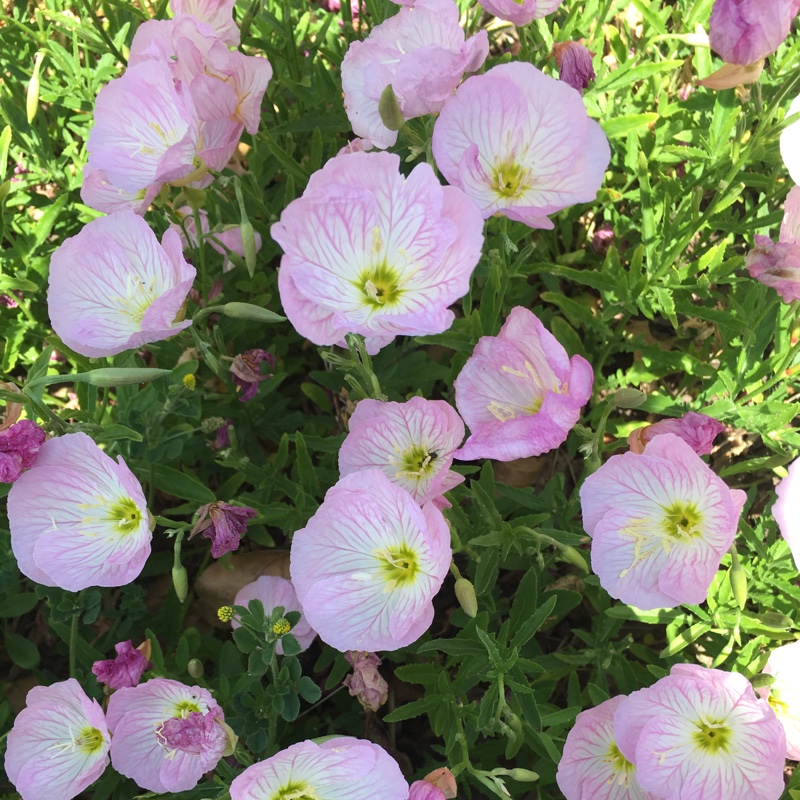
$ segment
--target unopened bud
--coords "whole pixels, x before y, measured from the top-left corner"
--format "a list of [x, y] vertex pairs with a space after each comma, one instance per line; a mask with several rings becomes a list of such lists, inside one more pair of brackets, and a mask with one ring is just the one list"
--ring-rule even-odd
[[731, 568], [729, 572], [729, 579], [734, 599], [741, 610], [744, 610], [746, 604], [748, 591], [747, 578], [739, 560], [735, 545], [736, 544], [732, 544], [728, 551], [731, 556]]
[[478, 610], [478, 606], [477, 599], [473, 585], [468, 579], [461, 577], [455, 581], [455, 591], [456, 597], [461, 607], [470, 618], [476, 617]]
[[257, 251], [253, 226], [248, 219], [243, 219], [240, 225], [240, 231], [245, 263], [250, 277], [254, 277], [256, 266], [256, 251]]
[[183, 375], [182, 382], [185, 388], [191, 391], [194, 391], [196, 387], [196, 375], [189, 373], [191, 374]]
[[765, 687], [771, 687], [774, 683], [776, 679], [774, 675], [761, 672], [753, 677], [750, 682], [754, 689], [764, 688]]
[[522, 768], [513, 768], [506, 773], [511, 779], [521, 782], [531, 782], [539, 780], [539, 775], [533, 771]]
[[176, 594], [181, 603], [183, 603], [188, 595], [188, 577], [186, 569], [182, 565], [178, 565], [172, 567], [172, 579]]
[[614, 395], [614, 402], [617, 407], [631, 409], [641, 406], [647, 400], [647, 395], [643, 392], [637, 389], [629, 387], [625, 387], [616, 391]]
[[401, 108], [391, 84], [385, 87], [381, 94], [378, 105], [378, 109], [381, 120], [387, 129], [393, 131], [397, 131], [403, 126], [405, 119]]
[[169, 370], [150, 368], [100, 368], [87, 372], [61, 376], [68, 381], [82, 382], [101, 388], [108, 388], [126, 385], [146, 383], [169, 374]]
[[564, 560], [579, 568], [584, 573], [588, 572], [586, 561], [579, 550], [569, 545], [565, 545], [558, 549]]
[[245, 319], [265, 323], [278, 323], [286, 320], [286, 317], [280, 315], [267, 309], [249, 303], [237, 302], [230, 302], [225, 304], [221, 307], [221, 311], [225, 316], [238, 319]]
[[202, 662], [198, 658], [193, 658], [188, 662], [187, 671], [192, 678], [197, 679], [201, 677], [204, 673], [204, 667]]
[[36, 54], [34, 61], [34, 66], [31, 79], [28, 86], [26, 100], [26, 104], [27, 120], [29, 124], [33, 124], [38, 108], [40, 89], [40, 69], [45, 53], [41, 51]]

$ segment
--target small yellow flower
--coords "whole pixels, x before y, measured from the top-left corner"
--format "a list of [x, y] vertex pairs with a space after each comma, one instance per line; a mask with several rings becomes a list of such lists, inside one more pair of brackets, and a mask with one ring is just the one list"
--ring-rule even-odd
[[182, 380], [184, 386], [190, 391], [194, 391], [196, 387], [196, 379], [195, 375], [190, 373], [184, 376]]
[[223, 606], [218, 609], [217, 614], [218, 618], [223, 622], [228, 622], [232, 620], [234, 616], [234, 609], [230, 606]]
[[273, 624], [273, 632], [277, 635], [282, 635], [287, 633], [291, 630], [291, 626], [289, 622], [284, 617]]

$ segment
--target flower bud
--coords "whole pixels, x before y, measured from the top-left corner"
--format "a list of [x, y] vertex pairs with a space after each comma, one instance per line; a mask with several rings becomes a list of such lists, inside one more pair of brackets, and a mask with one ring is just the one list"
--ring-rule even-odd
[[461, 607], [470, 618], [476, 617], [478, 610], [478, 606], [477, 599], [473, 585], [468, 579], [461, 577], [455, 581], [455, 594]]
[[732, 563], [729, 575], [730, 583], [734, 599], [741, 610], [744, 610], [746, 604], [748, 591], [747, 577], [739, 561], [737, 553], [733, 549], [732, 556]]
[[32, 76], [27, 89], [26, 104], [27, 120], [29, 124], [33, 124], [38, 108], [40, 89], [40, 69], [45, 53], [41, 51], [35, 55], [34, 66]]
[[194, 391], [196, 387], [196, 375], [189, 373], [191, 374], [183, 375], [182, 382], [185, 388], [191, 391]]
[[382, 122], [390, 131], [398, 131], [403, 125], [405, 121], [403, 113], [391, 84], [388, 84], [381, 94], [378, 105], [379, 114]]
[[285, 321], [286, 317], [280, 315], [261, 307], [249, 303], [237, 302], [229, 302], [222, 306], [221, 311], [225, 316], [238, 319], [246, 319], [264, 323], [275, 323]]
[[204, 673], [204, 667], [201, 661], [196, 658], [191, 658], [187, 665], [187, 671], [190, 676], [195, 679], [199, 679]]
[[592, 54], [582, 44], [573, 41], [554, 43], [553, 54], [556, 60], [559, 72], [559, 79], [578, 91], [581, 92], [588, 87], [590, 82], [596, 78], [592, 63]]
[[169, 370], [150, 368], [99, 368], [88, 372], [59, 377], [69, 380], [86, 383], [101, 388], [109, 388], [124, 385], [146, 383], [169, 374]]
[[172, 579], [176, 594], [181, 603], [183, 603], [188, 595], [188, 577], [186, 569], [181, 565], [177, 565], [172, 567]]
[[625, 387], [616, 391], [614, 395], [614, 402], [617, 407], [631, 409], [641, 406], [647, 400], [647, 395], [643, 392], [637, 389], [629, 387]]
[[229, 606], [223, 606], [218, 609], [217, 614], [219, 620], [223, 622], [228, 622], [232, 620], [235, 614], [233, 607]]
[[539, 779], [539, 775], [533, 771], [522, 768], [513, 768], [507, 772], [508, 777], [520, 782], [532, 782]]

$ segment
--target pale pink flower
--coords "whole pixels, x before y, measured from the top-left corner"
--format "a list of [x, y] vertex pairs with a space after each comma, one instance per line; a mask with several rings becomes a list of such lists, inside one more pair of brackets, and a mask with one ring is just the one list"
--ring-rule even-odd
[[295, 744], [271, 757], [249, 767], [232, 782], [230, 790], [231, 800], [263, 800], [267, 798], [291, 798], [301, 791], [305, 793], [305, 797], [323, 800], [373, 800], [379, 793], [381, 800], [407, 800], [409, 788], [393, 758], [380, 747], [370, 742], [349, 737], [336, 737], [319, 744], [308, 740]]
[[349, 694], [357, 698], [364, 709], [375, 712], [388, 701], [388, 685], [377, 669], [383, 661], [374, 653], [363, 651], [347, 651], [344, 656], [353, 669], [353, 673], [345, 677], [343, 684], [348, 687]]
[[379, 112], [379, 101], [385, 88], [391, 85], [405, 120], [438, 112], [459, 84], [464, 73], [478, 70], [489, 54], [488, 34], [483, 30], [466, 41], [464, 32], [459, 23], [459, 10], [454, 0], [417, 0], [412, 8], [402, 8], [398, 13], [372, 28], [365, 41], [352, 41], [341, 65], [341, 75], [347, 113], [356, 136], [368, 138], [377, 148], [388, 148], [396, 142], [398, 132], [385, 127]]
[[214, 768], [226, 750], [227, 740], [223, 712], [209, 692], [198, 686], [187, 686], [177, 681], [157, 678], [134, 687], [118, 689], [110, 698], [107, 713], [107, 722], [112, 734], [111, 759], [113, 768], [142, 788], [157, 793], [185, 791], [194, 787], [203, 775]]
[[592, 55], [583, 44], [573, 41], [554, 43], [552, 52], [555, 58], [559, 72], [559, 79], [578, 91], [586, 89], [595, 77], [592, 61]]
[[672, 666], [669, 675], [648, 688], [634, 692], [621, 703], [614, 716], [614, 731], [621, 755], [637, 766], [637, 780], [643, 788], [662, 800], [778, 800], [784, 792], [783, 774], [786, 746], [783, 728], [767, 702], [756, 697], [750, 683], [743, 675], [687, 664]]
[[116, 462], [106, 454], [83, 432], [48, 439], [41, 447], [33, 466], [14, 483], [8, 495], [8, 511], [12, 548], [21, 572], [33, 581], [48, 586], [56, 586], [74, 592], [93, 586], [124, 586], [139, 575], [150, 552], [151, 535], [145, 498], [140, 484], [120, 456]]
[[83, 181], [81, 187], [81, 200], [87, 205], [99, 211], [109, 214], [116, 211], [129, 210], [143, 216], [162, 187], [162, 184], [156, 183], [135, 192], [126, 191], [112, 184], [104, 171], [94, 167], [90, 158], [83, 170]]
[[235, 0], [170, 0], [169, 7], [175, 16], [183, 14], [189, 15], [211, 26], [216, 34], [225, 44], [236, 47], [240, 44], [240, 31], [232, 17]]
[[44, 430], [31, 420], [24, 419], [0, 431], [0, 483], [13, 483], [20, 477], [24, 470], [29, 469], [33, 464], [41, 446], [47, 438]]
[[46, 686], [36, 686], [28, 692], [25, 708], [18, 714], [8, 735], [5, 757], [5, 771], [23, 800], [70, 800], [82, 792], [102, 774], [109, 762], [110, 737], [103, 712], [98, 703], [87, 696], [77, 681], [72, 679]]
[[[780, 231], [779, 241], [775, 243], [768, 236], [755, 235], [755, 248], [746, 255], [746, 265], [752, 277], [767, 286], [774, 288], [784, 302], [789, 303], [800, 299], [800, 187], [794, 186], [788, 194], [785, 205], [783, 222]], [[800, 103], [795, 110], [800, 111]]]
[[368, 399], [359, 401], [349, 423], [349, 432], [339, 451], [339, 468], [342, 476], [368, 469], [378, 468], [393, 482], [407, 490], [419, 504], [423, 504], [440, 496], [464, 480], [463, 476], [449, 470], [453, 460], [453, 453], [464, 438], [464, 425], [455, 410], [446, 402], [415, 397], [406, 402], [384, 402]]
[[136, 686], [141, 679], [143, 673], [150, 668], [150, 663], [140, 649], [133, 647], [132, 642], [128, 640], [115, 645], [117, 656], [112, 659], [97, 661], [93, 663], [92, 672], [97, 678], [98, 682], [105, 684], [111, 689], [116, 690], [123, 688]]
[[439, 787], [425, 780], [419, 780], [410, 785], [408, 800], [445, 800], [445, 795]]
[[394, 650], [416, 641], [431, 624], [434, 612], [432, 601], [444, 581], [451, 559], [449, 528], [440, 511], [430, 502], [421, 508], [407, 492], [389, 481], [380, 470], [368, 470], [343, 477], [326, 495], [323, 503], [305, 527], [294, 534], [291, 547], [290, 568], [293, 583], [306, 617], [323, 641], [339, 650]]
[[709, 23], [709, 45], [727, 63], [745, 65], [753, 63], [775, 52], [789, 34], [792, 22], [800, 8], [800, 0], [715, 0]]
[[564, 83], [545, 75], [529, 63], [515, 62], [497, 66], [486, 73], [469, 78], [445, 104], [434, 126], [432, 148], [437, 165], [449, 183], [462, 189], [476, 203], [484, 218], [500, 213], [535, 228], [551, 229], [554, 225], [547, 216], [574, 204], [594, 201], [610, 158], [608, 142], [598, 123], [588, 117], [580, 94]]
[[707, 415], [694, 412], [687, 412], [683, 417], [672, 419], [667, 419], [636, 429], [630, 433], [627, 440], [631, 452], [641, 454], [648, 442], [658, 435], [672, 433], [682, 439], [699, 455], [709, 455], [713, 447], [714, 439], [725, 429], [724, 425]]
[[777, 499], [772, 509], [773, 516], [778, 525], [781, 534], [788, 544], [798, 570], [800, 570], [800, 459], [796, 459], [789, 467], [787, 477], [780, 481], [776, 489]]
[[619, 695], [578, 714], [573, 727], [568, 734], [556, 776], [557, 783], [566, 800], [658, 800], [654, 795], [644, 791], [637, 782], [636, 767], [620, 751], [616, 740], [614, 728], [614, 713], [625, 699], [625, 695]]
[[498, 336], [481, 338], [455, 381], [455, 400], [459, 413], [470, 429], [470, 435], [463, 447], [454, 454], [458, 460], [489, 458], [506, 461], [542, 454], [560, 446], [579, 419], [581, 407], [590, 399], [593, 383], [593, 371], [587, 361], [578, 355], [569, 358], [565, 350], [533, 313], [522, 307], [511, 310]]
[[479, 0], [485, 10], [503, 20], [509, 21], [517, 25], [526, 25], [535, 19], [542, 18], [556, 11], [564, 0]]
[[374, 354], [398, 335], [423, 335], [444, 332], [455, 318], [447, 307], [466, 293], [483, 244], [482, 224], [479, 212], [460, 190], [440, 185], [428, 164], [417, 165], [406, 179], [400, 172], [400, 156], [381, 152], [337, 155], [312, 176], [302, 197], [290, 203], [270, 232], [284, 251], [278, 278], [281, 300], [286, 314], [298, 332], [320, 346], [341, 343], [347, 332], [365, 335], [368, 352]]
[[[291, 581], [275, 576], [261, 576], [244, 587], [236, 594], [234, 604], [247, 608], [250, 601], [256, 599], [261, 602], [268, 618], [272, 611], [279, 606], [284, 608], [284, 612], [296, 611], [301, 613], [300, 621], [291, 629], [291, 633], [298, 642], [302, 651], [306, 651], [318, 634], [312, 629], [305, 617]], [[283, 655], [283, 646], [279, 640], [276, 646], [276, 651], [279, 655]], [[231, 623], [234, 629], [241, 625], [234, 617]]]
[[96, 100], [95, 120], [87, 145], [93, 167], [105, 173], [106, 179], [112, 186], [133, 194], [159, 183], [166, 183], [187, 177], [196, 169], [195, 159], [200, 135], [199, 122], [187, 89], [176, 89], [168, 64], [156, 61], [130, 66], [122, 77], [113, 80], [100, 90]]
[[763, 673], [774, 677], [774, 683], [757, 691], [769, 703], [783, 727], [787, 742], [786, 757], [795, 761], [800, 761], [800, 682], [797, 678], [800, 674], [800, 641], [794, 641], [771, 651]]
[[67, 239], [52, 255], [50, 263], [48, 306], [53, 329], [70, 348], [83, 355], [91, 357], [109, 356], [172, 336], [190, 325], [191, 319], [176, 323], [197, 271], [183, 259], [179, 237], [172, 231], [165, 231], [160, 245], [148, 223], [131, 211], [120, 211], [91, 221], [75, 236]]
[[652, 438], [640, 456], [630, 452], [612, 457], [585, 481], [580, 491], [584, 528], [592, 538], [592, 566], [602, 585], [611, 596], [642, 609], [703, 603], [721, 561], [734, 539], [746, 494], [740, 490], [730, 490], [686, 442], [673, 434], [668, 433]]
[[373, 143], [368, 139], [364, 138], [355, 138], [349, 142], [338, 151], [337, 155], [341, 155], [359, 152], [366, 152], [371, 151], [374, 147]]

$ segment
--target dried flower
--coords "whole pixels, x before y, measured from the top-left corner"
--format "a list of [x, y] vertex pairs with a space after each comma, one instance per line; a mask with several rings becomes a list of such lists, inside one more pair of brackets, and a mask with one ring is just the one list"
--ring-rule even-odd
[[95, 661], [92, 667], [92, 671], [100, 683], [104, 683], [112, 690], [136, 686], [141, 679], [143, 673], [152, 666], [142, 651], [146, 644], [149, 648], [149, 640], [137, 649], [133, 647], [132, 642], [130, 640], [114, 645], [117, 655], [114, 659]]
[[590, 82], [595, 79], [595, 73], [592, 64], [592, 54], [582, 43], [571, 41], [555, 43], [552, 51], [557, 63], [560, 79], [580, 92], [588, 87]]
[[350, 695], [356, 697], [365, 710], [376, 711], [388, 700], [388, 685], [376, 668], [381, 665], [382, 661], [375, 653], [350, 650], [345, 653], [345, 657], [354, 670], [353, 674], [346, 677], [343, 682], [348, 688]]
[[236, 356], [230, 369], [235, 384], [241, 391], [240, 402], [245, 402], [253, 398], [257, 391], [259, 383], [271, 377], [271, 373], [262, 373], [260, 365], [265, 360], [271, 369], [276, 362], [271, 354], [261, 349], [251, 349]]
[[213, 558], [218, 558], [224, 554], [238, 549], [241, 535], [247, 530], [247, 520], [256, 517], [257, 513], [254, 509], [244, 506], [234, 506], [219, 501], [202, 506], [198, 510], [198, 518], [190, 534], [190, 539], [199, 533], [212, 541], [211, 553]]
[[20, 477], [23, 471], [31, 467], [38, 452], [46, 437], [45, 431], [30, 420], [24, 419], [12, 425], [4, 430], [0, 430], [0, 483], [12, 483]]

